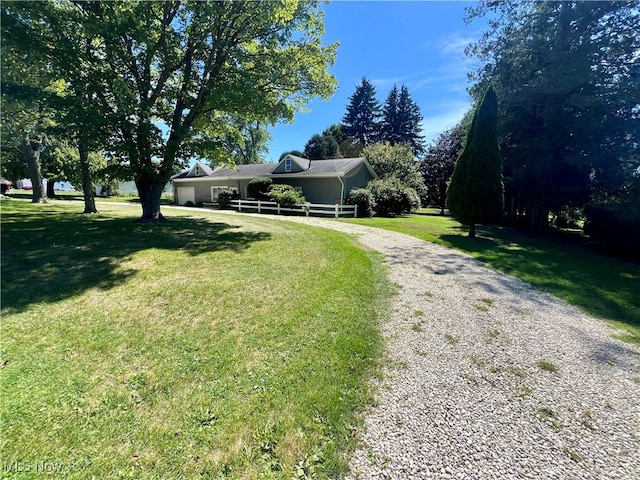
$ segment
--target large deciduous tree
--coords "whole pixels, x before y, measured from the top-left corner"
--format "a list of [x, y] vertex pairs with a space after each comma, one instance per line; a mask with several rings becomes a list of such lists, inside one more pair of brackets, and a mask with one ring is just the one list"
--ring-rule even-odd
[[393, 178], [398, 180], [400, 184], [412, 189], [420, 196], [424, 195], [425, 185], [422, 176], [419, 171], [419, 162], [416, 161], [412, 150], [409, 144], [402, 144], [392, 145], [386, 142], [366, 146], [362, 153], [363, 157], [366, 158], [380, 179], [389, 179]]
[[469, 226], [469, 237], [475, 237], [475, 223], [483, 223], [496, 222], [501, 219], [504, 208], [504, 190], [502, 178], [502, 163], [498, 138], [497, 124], [498, 116], [498, 104], [495, 90], [491, 84], [479, 104], [475, 112], [463, 151], [457, 161], [447, 193], [447, 202], [451, 215], [457, 220], [464, 224]]
[[[55, 159], [55, 145], [72, 144], [78, 154], [85, 201], [85, 213], [95, 213], [94, 189], [89, 162], [89, 153], [98, 151], [103, 145], [108, 134], [104, 117], [104, 111], [97, 100], [97, 92], [102, 92], [103, 87], [99, 82], [103, 79], [101, 63], [92, 61], [92, 55], [98, 45], [86, 27], [86, 16], [70, 2], [9, 2], [2, 5], [3, 44], [15, 59], [7, 65], [12, 77], [7, 86], [10, 91], [20, 92], [31, 91], [36, 93], [40, 109], [48, 119], [46, 133], [56, 141], [49, 141], [47, 173], [49, 177], [49, 187], [53, 187], [53, 181], [58, 173], [50, 161]], [[36, 157], [33, 140], [30, 148], [23, 142], [26, 157]], [[30, 71], [29, 75], [19, 74], [26, 69]]]
[[[62, 66], [76, 63], [87, 83], [87, 104], [99, 105], [108, 124], [109, 140], [104, 147], [123, 178], [131, 178], [135, 181], [141, 201], [143, 222], [163, 220], [160, 208], [160, 196], [170, 177], [192, 158], [219, 158], [219, 152], [225, 149], [232, 125], [227, 121], [230, 117], [263, 124], [273, 124], [281, 120], [292, 120], [294, 112], [310, 99], [319, 96], [327, 99], [334, 91], [336, 82], [326, 69], [335, 59], [337, 45], [322, 46], [323, 17], [316, 1], [202, 2], [172, 0], [163, 2], [128, 1], [48, 2], [64, 7], [74, 15], [76, 38], [65, 39], [84, 48], [72, 50], [72, 58], [50, 58]], [[41, 21], [48, 25], [64, 24], [63, 8], [43, 12]], [[88, 45], [82, 41], [86, 38], [92, 39]]]
[[[1, 129], [3, 149], [18, 150], [27, 166], [27, 171], [32, 183], [32, 203], [44, 203], [49, 202], [43, 184], [41, 156], [46, 147], [46, 130], [51, 121], [51, 117], [45, 107], [45, 101], [49, 93], [45, 91], [53, 79], [44, 69], [45, 64], [39, 56], [26, 62], [20, 62], [24, 54], [14, 46], [10, 29], [11, 23], [6, 14], [7, 8], [14, 4], [6, 2], [0, 5], [2, 17], [2, 42], [1, 46], [2, 66], [0, 70], [2, 87], [1, 96]], [[7, 155], [2, 153], [3, 160]]]

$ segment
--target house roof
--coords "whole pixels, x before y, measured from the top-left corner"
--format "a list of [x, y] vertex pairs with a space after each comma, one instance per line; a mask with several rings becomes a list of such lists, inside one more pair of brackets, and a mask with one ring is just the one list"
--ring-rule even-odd
[[[219, 167], [212, 169], [207, 165], [198, 162], [195, 166], [188, 170], [172, 177], [173, 180], [201, 178], [206, 179], [220, 178], [229, 179], [243, 179], [264, 176], [275, 178], [312, 176], [317, 177], [337, 177], [346, 175], [360, 165], [364, 164], [374, 177], [377, 177], [367, 160], [363, 157], [321, 160], [310, 160], [288, 154], [280, 163], [242, 165], [238, 165], [233, 169], [226, 167]], [[288, 156], [304, 170], [295, 172], [274, 173], [278, 167]]]

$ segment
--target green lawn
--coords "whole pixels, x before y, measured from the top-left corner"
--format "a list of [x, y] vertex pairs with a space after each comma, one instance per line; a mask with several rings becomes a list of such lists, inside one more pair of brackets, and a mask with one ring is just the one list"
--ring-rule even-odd
[[441, 216], [430, 212], [426, 214], [416, 214], [395, 218], [350, 219], [346, 221], [392, 230], [466, 252], [496, 269], [522, 279], [580, 308], [587, 313], [609, 320], [620, 330], [615, 336], [640, 345], [640, 265], [602, 254], [579, 244], [569, 237], [555, 236], [551, 237], [524, 233], [505, 228], [493, 227], [479, 227], [478, 234], [479, 238], [471, 239], [466, 236], [468, 230], [449, 216]]
[[372, 400], [368, 382], [378, 369], [382, 346], [377, 320], [387, 308], [387, 287], [379, 257], [356, 246], [348, 236], [320, 229], [249, 217], [221, 215], [206, 211], [165, 212], [172, 221], [157, 225], [138, 225], [139, 207], [101, 204], [99, 215], [82, 215], [80, 204], [68, 201], [36, 206], [25, 200], [2, 199], [2, 337], [0, 357], [2, 431], [0, 449], [4, 466], [24, 470], [17, 478], [43, 478], [35, 469], [44, 462], [67, 478], [258, 478], [333, 477], [345, 469], [345, 453], [354, 446], [353, 432], [361, 410]]

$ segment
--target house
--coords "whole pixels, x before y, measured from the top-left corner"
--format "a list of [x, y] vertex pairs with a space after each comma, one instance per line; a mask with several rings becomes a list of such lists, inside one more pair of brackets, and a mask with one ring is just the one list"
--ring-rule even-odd
[[288, 184], [300, 190], [309, 203], [343, 205], [352, 189], [365, 187], [368, 182], [377, 177], [368, 161], [364, 158], [352, 158], [321, 160], [310, 160], [288, 154], [279, 163], [263, 164], [239, 165], [232, 169], [225, 167], [212, 168], [202, 163], [197, 163], [190, 169], [172, 177], [175, 203], [183, 205], [190, 201], [194, 204], [216, 202], [218, 194], [222, 191], [230, 191], [237, 194], [240, 199], [247, 199], [247, 186], [250, 181], [258, 177], [270, 177], [274, 184]]

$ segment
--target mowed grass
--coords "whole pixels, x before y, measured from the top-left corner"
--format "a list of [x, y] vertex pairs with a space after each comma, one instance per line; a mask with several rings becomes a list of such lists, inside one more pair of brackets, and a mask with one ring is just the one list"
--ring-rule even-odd
[[140, 207], [100, 204], [100, 215], [80, 215], [81, 205], [68, 202], [34, 206], [27, 201], [4, 199], [2, 203], [2, 337], [0, 357], [2, 428], [0, 451], [6, 469], [21, 470], [20, 478], [42, 478], [36, 468], [44, 463], [65, 478], [323, 478], [336, 476], [346, 468], [345, 453], [354, 446], [353, 432], [359, 421], [359, 412], [372, 400], [367, 381], [376, 371], [382, 348], [377, 320], [386, 307], [386, 283], [379, 258], [353, 244], [350, 237], [325, 230], [260, 219], [203, 212], [165, 211], [171, 222], [154, 226], [135, 223]]
[[498, 270], [520, 278], [547, 292], [565, 300], [590, 314], [610, 321], [618, 330], [615, 337], [640, 345], [640, 265], [602, 254], [584, 246], [567, 237], [529, 234], [506, 228], [486, 226], [478, 227], [478, 238], [472, 239], [467, 237], [467, 229], [450, 217], [431, 214], [414, 214], [397, 218], [350, 219], [346, 221], [382, 228], [407, 234], [428, 241], [463, 251]]

